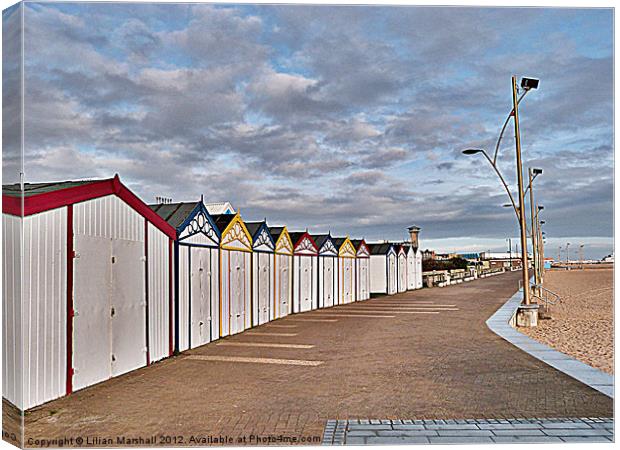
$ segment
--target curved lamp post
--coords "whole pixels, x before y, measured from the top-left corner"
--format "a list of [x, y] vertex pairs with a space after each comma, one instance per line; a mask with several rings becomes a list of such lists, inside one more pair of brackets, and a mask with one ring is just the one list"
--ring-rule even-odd
[[[525, 192], [524, 188], [521, 155], [521, 150], [518, 105], [529, 91], [538, 88], [539, 80], [530, 78], [523, 78], [521, 81], [522, 94], [518, 96], [518, 91], [516, 77], [512, 75], [512, 91], [513, 107], [502, 127], [495, 148], [493, 159], [492, 160], [485, 150], [476, 148], [467, 149], [462, 152], [467, 155], [483, 154], [498, 176], [508, 195], [519, 222], [522, 254], [523, 290], [523, 303], [530, 306], [530, 296], [527, 247], [527, 228], [524, 209], [524, 200]], [[517, 180], [518, 186], [518, 206], [508, 186], [497, 165], [497, 158], [501, 141], [511, 117], [514, 117]]]

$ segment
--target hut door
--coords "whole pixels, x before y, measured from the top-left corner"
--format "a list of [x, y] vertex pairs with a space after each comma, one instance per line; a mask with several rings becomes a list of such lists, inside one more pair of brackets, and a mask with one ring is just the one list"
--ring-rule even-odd
[[358, 280], [360, 288], [360, 299], [365, 300], [369, 298], [368, 293], [368, 259], [358, 259], [360, 269], [359, 272], [359, 280]]
[[422, 266], [422, 260], [421, 253], [420, 255], [416, 255], [416, 285], [417, 289], [422, 288], [423, 281]]
[[244, 330], [245, 318], [244, 301], [246, 285], [245, 284], [245, 277], [244, 256], [243, 252], [233, 251], [229, 253], [232, 261], [232, 268], [233, 272], [231, 278], [230, 294], [232, 299], [231, 318], [231, 334], [235, 334]]
[[312, 285], [311, 287], [312, 273], [311, 269], [312, 257], [302, 256], [300, 258], [300, 282], [301, 289], [300, 296], [300, 312], [310, 311], [312, 306], [311, 301]]
[[146, 337], [145, 333], [146, 321], [146, 305], [144, 287], [144, 273], [145, 267], [143, 259], [144, 246], [142, 242], [119, 240], [112, 241], [111, 299], [110, 312], [112, 343], [112, 353], [111, 357], [112, 371], [112, 376], [120, 375], [146, 365]]
[[258, 323], [261, 324], [268, 322], [270, 310], [269, 306], [270, 278], [270, 255], [266, 253], [258, 253], [259, 274], [258, 272], [259, 280], [258, 287], [259, 291], [258, 300]]
[[209, 249], [194, 247], [191, 250], [191, 334], [192, 338], [191, 343], [193, 348], [210, 342], [211, 317], [210, 304], [210, 266]]
[[74, 369], [73, 388], [77, 390], [94, 384], [107, 379], [111, 377], [111, 365], [110, 342], [111, 337], [110, 316], [111, 254], [111, 239], [75, 234], [74, 281], [74, 294], [73, 365]]
[[398, 291], [401, 292], [405, 290], [406, 290], [406, 261], [404, 257], [400, 256], [398, 258], [398, 273], [399, 277], [398, 286]]
[[325, 257], [323, 260], [323, 276], [324, 284], [323, 282], [324, 290], [323, 294], [324, 302], [324, 306], [328, 307], [334, 305], [334, 258], [329, 257]]
[[290, 263], [291, 257], [284, 255], [278, 255], [280, 271], [279, 295], [280, 299], [279, 311], [280, 317], [287, 316], [289, 312], [289, 308], [290, 288], [289, 281]]
[[352, 291], [351, 287], [352, 281], [352, 275], [351, 264], [352, 260], [346, 257], [343, 261], [343, 293], [344, 297], [343, 299], [344, 303], [351, 303], [352, 299]]
[[416, 263], [415, 256], [408, 253], [407, 260], [407, 290], [411, 290], [416, 288], [415, 275], [415, 267]]
[[390, 254], [388, 257], [388, 294], [394, 294], [397, 288], [396, 286], [397, 282], [396, 275], [397, 271], [396, 264], [396, 256]]

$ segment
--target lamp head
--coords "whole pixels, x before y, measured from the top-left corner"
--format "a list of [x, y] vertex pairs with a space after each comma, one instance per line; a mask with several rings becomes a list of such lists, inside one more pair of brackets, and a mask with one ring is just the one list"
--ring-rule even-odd
[[466, 149], [461, 152], [466, 155], [471, 155], [479, 153], [481, 153], [484, 151], [481, 149]]
[[538, 208], [539, 211], [544, 210], [544, 206], [543, 205], [539, 205]]
[[533, 168], [532, 171], [533, 174], [536, 175], [541, 175], [543, 172], [543, 170], [539, 168]]
[[534, 78], [530, 78], [524, 77], [521, 80], [521, 87], [526, 90], [535, 89], [537, 89], [539, 84], [539, 80]]

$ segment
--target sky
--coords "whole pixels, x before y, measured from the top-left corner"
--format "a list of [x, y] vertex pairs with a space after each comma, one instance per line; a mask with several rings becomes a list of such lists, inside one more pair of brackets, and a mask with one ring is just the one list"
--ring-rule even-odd
[[[115, 174], [149, 204], [159, 195], [178, 201], [196, 201], [203, 193], [206, 202], [231, 201], [247, 221], [267, 218], [270, 224], [374, 240], [405, 238], [408, 225], [421, 226], [420, 246], [441, 251], [507, 250], [506, 237], [517, 243], [518, 227], [514, 212], [501, 206], [509, 200], [490, 166], [482, 157], [461, 155], [465, 148], [494, 148], [501, 126], [512, 107], [511, 75], [541, 78], [539, 89], [528, 93], [520, 107], [524, 167], [541, 167], [544, 172], [535, 182], [536, 201], [543, 205], [548, 254], [556, 257], [558, 246], [584, 244], [586, 257], [599, 258], [613, 252], [613, 13], [611, 9], [350, 6], [67, 3], [26, 3], [24, 7], [24, 137], [23, 170], [27, 182], [110, 177]], [[3, 107], [3, 183], [15, 181], [20, 170], [19, 15], [15, 9], [3, 11]], [[510, 124], [502, 142], [498, 164], [514, 192], [516, 184], [514, 129]]]

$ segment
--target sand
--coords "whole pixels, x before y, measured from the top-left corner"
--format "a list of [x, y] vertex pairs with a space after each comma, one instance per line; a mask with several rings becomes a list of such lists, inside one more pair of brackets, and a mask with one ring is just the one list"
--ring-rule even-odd
[[613, 269], [597, 267], [596, 269], [574, 270], [551, 270], [546, 272], [544, 286], [562, 296], [562, 302], [551, 307], [550, 312], [552, 318], [548, 320], [540, 320], [537, 328], [519, 328], [520, 331], [539, 341], [607, 373], [613, 374]]

